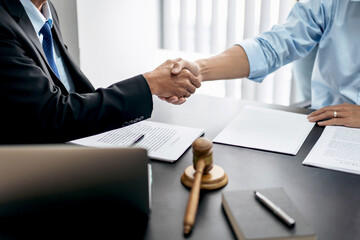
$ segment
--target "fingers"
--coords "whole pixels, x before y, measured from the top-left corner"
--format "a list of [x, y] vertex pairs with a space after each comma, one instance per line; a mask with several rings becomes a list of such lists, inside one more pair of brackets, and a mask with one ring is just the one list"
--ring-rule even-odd
[[195, 78], [189, 70], [185, 69], [178, 75], [173, 75], [170, 84], [167, 85], [168, 87], [172, 85], [172, 91], [170, 91], [174, 96], [187, 98], [191, 96], [191, 94], [195, 93], [197, 87], [193, 85], [192, 81], [196, 83], [196, 79], [193, 78]]
[[308, 115], [308, 120], [311, 122], [318, 122], [316, 123], [320, 126], [337, 125], [344, 125], [344, 119], [341, 119], [348, 115], [347, 114], [343, 112], [336, 106], [329, 106], [320, 109]]
[[158, 98], [164, 101], [167, 99], [164, 97], [158, 96]]
[[193, 94], [191, 92], [187, 91], [186, 91], [184, 95], [181, 97], [188, 98]]
[[182, 97], [181, 99], [180, 97], [178, 101], [173, 103], [173, 104], [178, 105], [180, 105], [186, 102], [186, 99]]
[[187, 91], [192, 94], [194, 94], [196, 90], [196, 87], [190, 83], [188, 84], [187, 85]]
[[352, 104], [345, 103], [337, 105], [325, 107], [313, 112], [313, 113], [309, 114], [308, 118], [310, 122], [316, 122], [320, 126], [326, 126], [335, 125], [351, 127], [360, 127], [360, 106]]
[[329, 120], [323, 121], [321, 121], [317, 123], [320, 126], [327, 126], [340, 125], [338, 126], [342, 125], [346, 125], [340, 121], [342, 120], [340, 119], [336, 119], [334, 118]]
[[199, 78], [195, 77], [194, 75], [190, 74], [189, 78], [191, 83], [197, 88], [201, 87], [201, 80], [200, 82]]
[[164, 62], [164, 64], [172, 64], [174, 68], [174, 64], [178, 62], [182, 61], [182, 58], [177, 58], [175, 59], [169, 59]]
[[359, 126], [358, 121], [359, 123], [359, 119], [349, 115], [345, 115], [347, 116], [339, 118], [334, 118], [327, 120], [317, 122], [318, 125], [321, 126], [341, 126], [352, 127], [356, 127], [358, 128]]
[[181, 60], [181, 61], [176, 62], [173, 67], [171, 71], [171, 73], [176, 75], [180, 73], [182, 69], [187, 69], [195, 76], [199, 76], [200, 72], [200, 71], [199, 67], [197, 63], [185, 60]]
[[184, 86], [191, 94], [195, 93], [196, 89], [197, 88], [201, 86], [201, 84], [200, 82], [189, 70], [185, 69], [183, 70], [182, 70], [181, 74], [177, 75], [178, 78], [182, 80], [179, 81], [183, 80], [185, 85]]
[[[177, 59], [168, 60], [153, 71], [149, 73], [143, 74], [148, 83], [152, 94], [157, 95], [163, 100], [170, 102], [174, 104], [181, 104], [185, 102], [185, 98], [190, 97], [196, 90], [196, 88], [201, 86], [201, 82], [191, 71], [198, 73], [198, 68], [197, 64], [192, 63], [179, 58]], [[170, 72], [175, 65], [182, 69], [179, 74], [175, 75]]]
[[173, 97], [166, 98], [166, 101], [170, 103], [175, 103], [180, 100], [179, 99], [179, 98], [175, 96], [171, 96]]
[[162, 100], [175, 105], [180, 105], [186, 102], [186, 99], [183, 97], [177, 98], [179, 97], [173, 96], [168, 98], [162, 97], [158, 97]]
[[324, 107], [315, 111], [310, 114], [309, 114], [308, 118], [312, 117], [325, 113], [325, 112], [332, 113], [335, 111], [339, 112], [342, 111], [347, 111], [355, 106], [353, 104], [343, 103], [344, 104], [335, 105]]
[[342, 113], [351, 105], [347, 104], [339, 104], [341, 105], [336, 105], [324, 107], [315, 111], [308, 115], [307, 119], [308, 118], [310, 122], [314, 122], [327, 119], [334, 118], [334, 117], [339, 118]]
[[[330, 119], [334, 117], [334, 111], [329, 110], [327, 111], [322, 111], [315, 114], [311, 114], [308, 116], [308, 120], [311, 122], [315, 122], [327, 119]], [[338, 112], [337, 113], [338, 115]]]

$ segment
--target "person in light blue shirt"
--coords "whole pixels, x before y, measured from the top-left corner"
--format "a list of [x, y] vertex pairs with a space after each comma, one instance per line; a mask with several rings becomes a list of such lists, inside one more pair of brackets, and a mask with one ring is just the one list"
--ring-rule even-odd
[[315, 60], [317, 51], [317, 47], [315, 47], [307, 56], [298, 60], [293, 62], [292, 71], [292, 76], [295, 87], [295, 96], [292, 96], [296, 103], [297, 102], [305, 104], [311, 100], [311, 79]]
[[[309, 0], [296, 3], [289, 15], [287, 21], [282, 25], [276, 25], [269, 31], [261, 34], [253, 39], [248, 39], [210, 58], [197, 60], [194, 64], [200, 69], [202, 81], [248, 77], [252, 81], [261, 82], [270, 73], [291, 62], [304, 57], [318, 46], [311, 78], [311, 92], [312, 108], [319, 109], [308, 116], [310, 122], [320, 121], [318, 125], [342, 125], [352, 127], [360, 127], [360, 78], [360, 0]], [[171, 72], [175, 74], [180, 72], [181, 68], [175, 65]]]

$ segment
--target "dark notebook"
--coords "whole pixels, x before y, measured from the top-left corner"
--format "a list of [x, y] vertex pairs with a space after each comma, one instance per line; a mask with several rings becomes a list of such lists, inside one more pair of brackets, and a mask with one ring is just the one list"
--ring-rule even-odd
[[260, 240], [283, 239], [281, 240], [294, 239], [311, 240], [316, 239], [316, 235], [310, 226], [306, 222], [300, 213], [296, 208], [286, 193], [283, 188], [270, 188], [268, 189], [255, 189], [267, 197], [290, 216], [295, 219], [296, 223], [294, 227], [290, 228], [257, 200], [255, 199], [254, 190], [248, 190], [226, 191], [222, 193], [222, 205], [224, 210], [237, 238], [243, 240]]

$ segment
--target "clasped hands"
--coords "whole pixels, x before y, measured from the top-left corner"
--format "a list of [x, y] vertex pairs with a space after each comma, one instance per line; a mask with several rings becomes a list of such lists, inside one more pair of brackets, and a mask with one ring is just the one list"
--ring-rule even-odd
[[188, 97], [190, 97], [201, 85], [200, 67], [194, 62], [188, 61], [180, 58], [172, 60], [167, 60], [153, 71], [143, 74], [148, 83], [152, 94], [157, 95], [160, 99], [165, 100], [170, 103], [176, 104], [178, 105], [184, 103]]
[[[157, 95], [161, 99], [174, 104], [181, 104], [185, 102], [187, 98], [191, 96], [201, 85], [203, 78], [201, 75], [199, 66], [196, 62], [186, 61], [179, 58], [172, 60], [168, 60], [151, 72], [145, 73], [144, 76], [148, 83], [151, 91], [153, 95]], [[337, 125], [349, 127], [360, 128], [360, 105], [345, 103], [342, 104], [324, 107], [315, 111], [308, 116], [309, 122], [316, 122], [320, 126]]]

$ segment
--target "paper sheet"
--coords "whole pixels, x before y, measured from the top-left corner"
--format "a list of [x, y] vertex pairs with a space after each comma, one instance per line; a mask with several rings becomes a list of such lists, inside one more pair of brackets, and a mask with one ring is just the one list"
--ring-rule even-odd
[[354, 128], [350, 128], [338, 126], [326, 126], [322, 134], [308, 155], [303, 162], [304, 165], [314, 166], [351, 173], [360, 174], [360, 129]]
[[307, 115], [265, 108], [246, 106], [244, 108], [235, 118], [214, 140], [214, 142], [232, 145], [252, 148], [288, 154], [296, 155], [308, 135], [313, 127], [315, 123], [310, 123], [307, 118]]
[[[173, 162], [177, 160], [193, 142], [196, 139], [204, 133], [203, 129], [185, 127], [150, 121], [146, 120], [129, 126], [117, 129], [96, 135], [72, 141], [70, 143], [92, 147], [138, 147], [147, 149], [149, 157], [154, 159]], [[146, 135], [141, 141], [132, 146], [132, 143], [142, 134]]]

